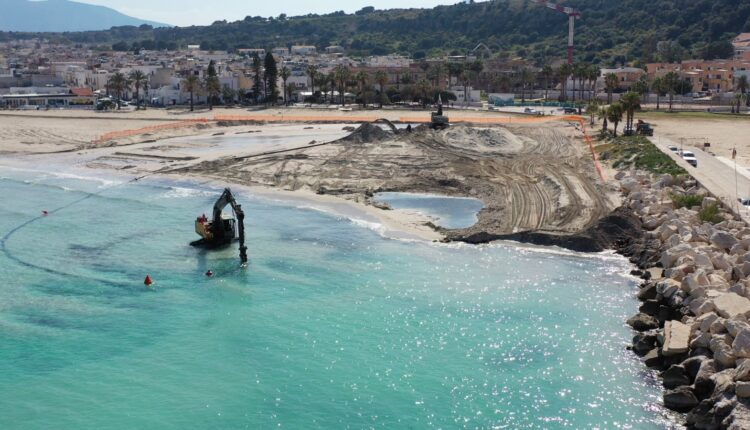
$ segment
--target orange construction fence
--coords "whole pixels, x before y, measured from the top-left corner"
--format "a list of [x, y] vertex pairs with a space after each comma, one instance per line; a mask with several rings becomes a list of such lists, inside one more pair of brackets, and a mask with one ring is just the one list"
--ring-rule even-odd
[[92, 141], [93, 144], [101, 144], [115, 139], [145, 134], [158, 131], [192, 126], [199, 123], [207, 123], [210, 121], [205, 118], [201, 118], [197, 119], [190, 119], [177, 122], [169, 123], [129, 130], [116, 131], [107, 133]]

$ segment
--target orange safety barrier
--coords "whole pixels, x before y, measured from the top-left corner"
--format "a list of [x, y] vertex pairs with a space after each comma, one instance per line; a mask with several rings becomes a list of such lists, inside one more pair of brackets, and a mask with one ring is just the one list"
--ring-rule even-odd
[[210, 121], [205, 118], [200, 118], [196, 119], [191, 119], [175, 122], [145, 127], [137, 129], [117, 131], [106, 133], [91, 142], [94, 144], [101, 144], [115, 139], [144, 134], [152, 132], [170, 129], [174, 129], [191, 126], [200, 123], [206, 123]]

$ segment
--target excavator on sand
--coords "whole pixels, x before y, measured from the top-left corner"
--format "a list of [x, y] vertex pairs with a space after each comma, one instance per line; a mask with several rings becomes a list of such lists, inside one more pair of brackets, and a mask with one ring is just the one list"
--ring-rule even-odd
[[[195, 222], [195, 231], [202, 238], [191, 243], [192, 246], [211, 248], [215, 248], [228, 245], [236, 239], [239, 239], [239, 249], [241, 262], [244, 264], [248, 261], [244, 230], [244, 213], [241, 207], [236, 201], [230, 189], [226, 188], [214, 205], [213, 210], [213, 218], [210, 220], [204, 215], [199, 216]], [[222, 212], [227, 205], [231, 205], [234, 216], [230, 215], [226, 215]]]
[[438, 108], [437, 112], [431, 112], [431, 119], [430, 128], [436, 130], [443, 130], [450, 127], [449, 118], [443, 114], [443, 109], [441, 96], [439, 94], [438, 99]]

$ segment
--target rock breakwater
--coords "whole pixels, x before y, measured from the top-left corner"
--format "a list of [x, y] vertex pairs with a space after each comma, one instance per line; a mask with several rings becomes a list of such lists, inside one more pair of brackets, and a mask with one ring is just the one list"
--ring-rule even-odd
[[625, 205], [641, 218], [645, 236], [620, 250], [642, 269], [633, 273], [645, 279], [637, 297], [643, 302], [638, 314], [627, 321], [636, 332], [631, 349], [641, 356], [648, 367], [659, 370], [664, 388], [664, 405], [673, 410], [686, 413], [686, 425], [692, 429], [750, 429], [750, 226], [738, 220], [695, 182], [690, 179], [677, 180], [669, 175], [657, 177], [641, 172], [621, 172], [617, 178], [626, 197]]

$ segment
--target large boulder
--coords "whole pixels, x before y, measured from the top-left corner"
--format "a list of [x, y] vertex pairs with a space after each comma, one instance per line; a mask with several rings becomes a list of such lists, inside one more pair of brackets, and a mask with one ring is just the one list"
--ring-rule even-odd
[[741, 398], [750, 398], [750, 382], [747, 382], [741, 381], [736, 383], [735, 390], [736, 395]]
[[750, 360], [745, 360], [736, 368], [735, 379], [737, 381], [741, 381], [750, 382]]
[[734, 245], [738, 243], [738, 240], [732, 235], [723, 231], [715, 231], [710, 237], [711, 243], [721, 249], [726, 251], [730, 251]]
[[663, 397], [664, 401], [664, 406], [672, 410], [680, 412], [687, 412], [697, 406], [699, 402], [692, 390], [689, 386], [682, 386], [673, 390], [669, 390], [665, 392]]
[[734, 293], [728, 292], [730, 293], [724, 293], [713, 299], [713, 303], [716, 309], [716, 312], [721, 316], [725, 318], [731, 318], [740, 315], [747, 315], [750, 311], [750, 300]]
[[709, 346], [714, 355], [714, 361], [724, 368], [734, 367], [736, 364], [736, 356], [734, 355], [728, 335], [714, 335], [711, 339]]
[[654, 329], [659, 327], [659, 322], [654, 317], [647, 315], [643, 313], [640, 313], [628, 319], [627, 324], [631, 326], [634, 330], [639, 331], [646, 331]]
[[695, 393], [700, 399], [704, 399], [708, 397], [713, 393], [714, 387], [714, 382], [711, 378], [716, 372], [716, 365], [714, 359], [710, 359], [702, 362], [694, 381], [694, 387]]
[[648, 282], [638, 293], [638, 299], [642, 301], [651, 300], [655, 299], [657, 295], [656, 284], [652, 282]]
[[680, 386], [688, 385], [692, 384], [691, 383], [690, 379], [685, 369], [682, 365], [672, 365], [665, 371], [660, 374], [663, 380], [663, 386], [668, 389], [674, 389]]
[[739, 358], [750, 358], [750, 330], [744, 329], [739, 331], [732, 344], [732, 350], [734, 355]]
[[729, 430], [745, 430], [750, 429], [750, 402], [746, 399], [741, 399], [728, 416], [722, 423], [723, 428]]
[[678, 245], [670, 248], [666, 250], [662, 253], [661, 260], [662, 267], [667, 268], [671, 268], [677, 260], [684, 256], [688, 256], [692, 257], [696, 255], [691, 245], [683, 243]]
[[684, 354], [688, 352], [690, 339], [690, 326], [689, 326], [678, 321], [666, 321], [664, 329], [664, 334], [665, 338], [662, 350], [662, 355], [666, 357]]

